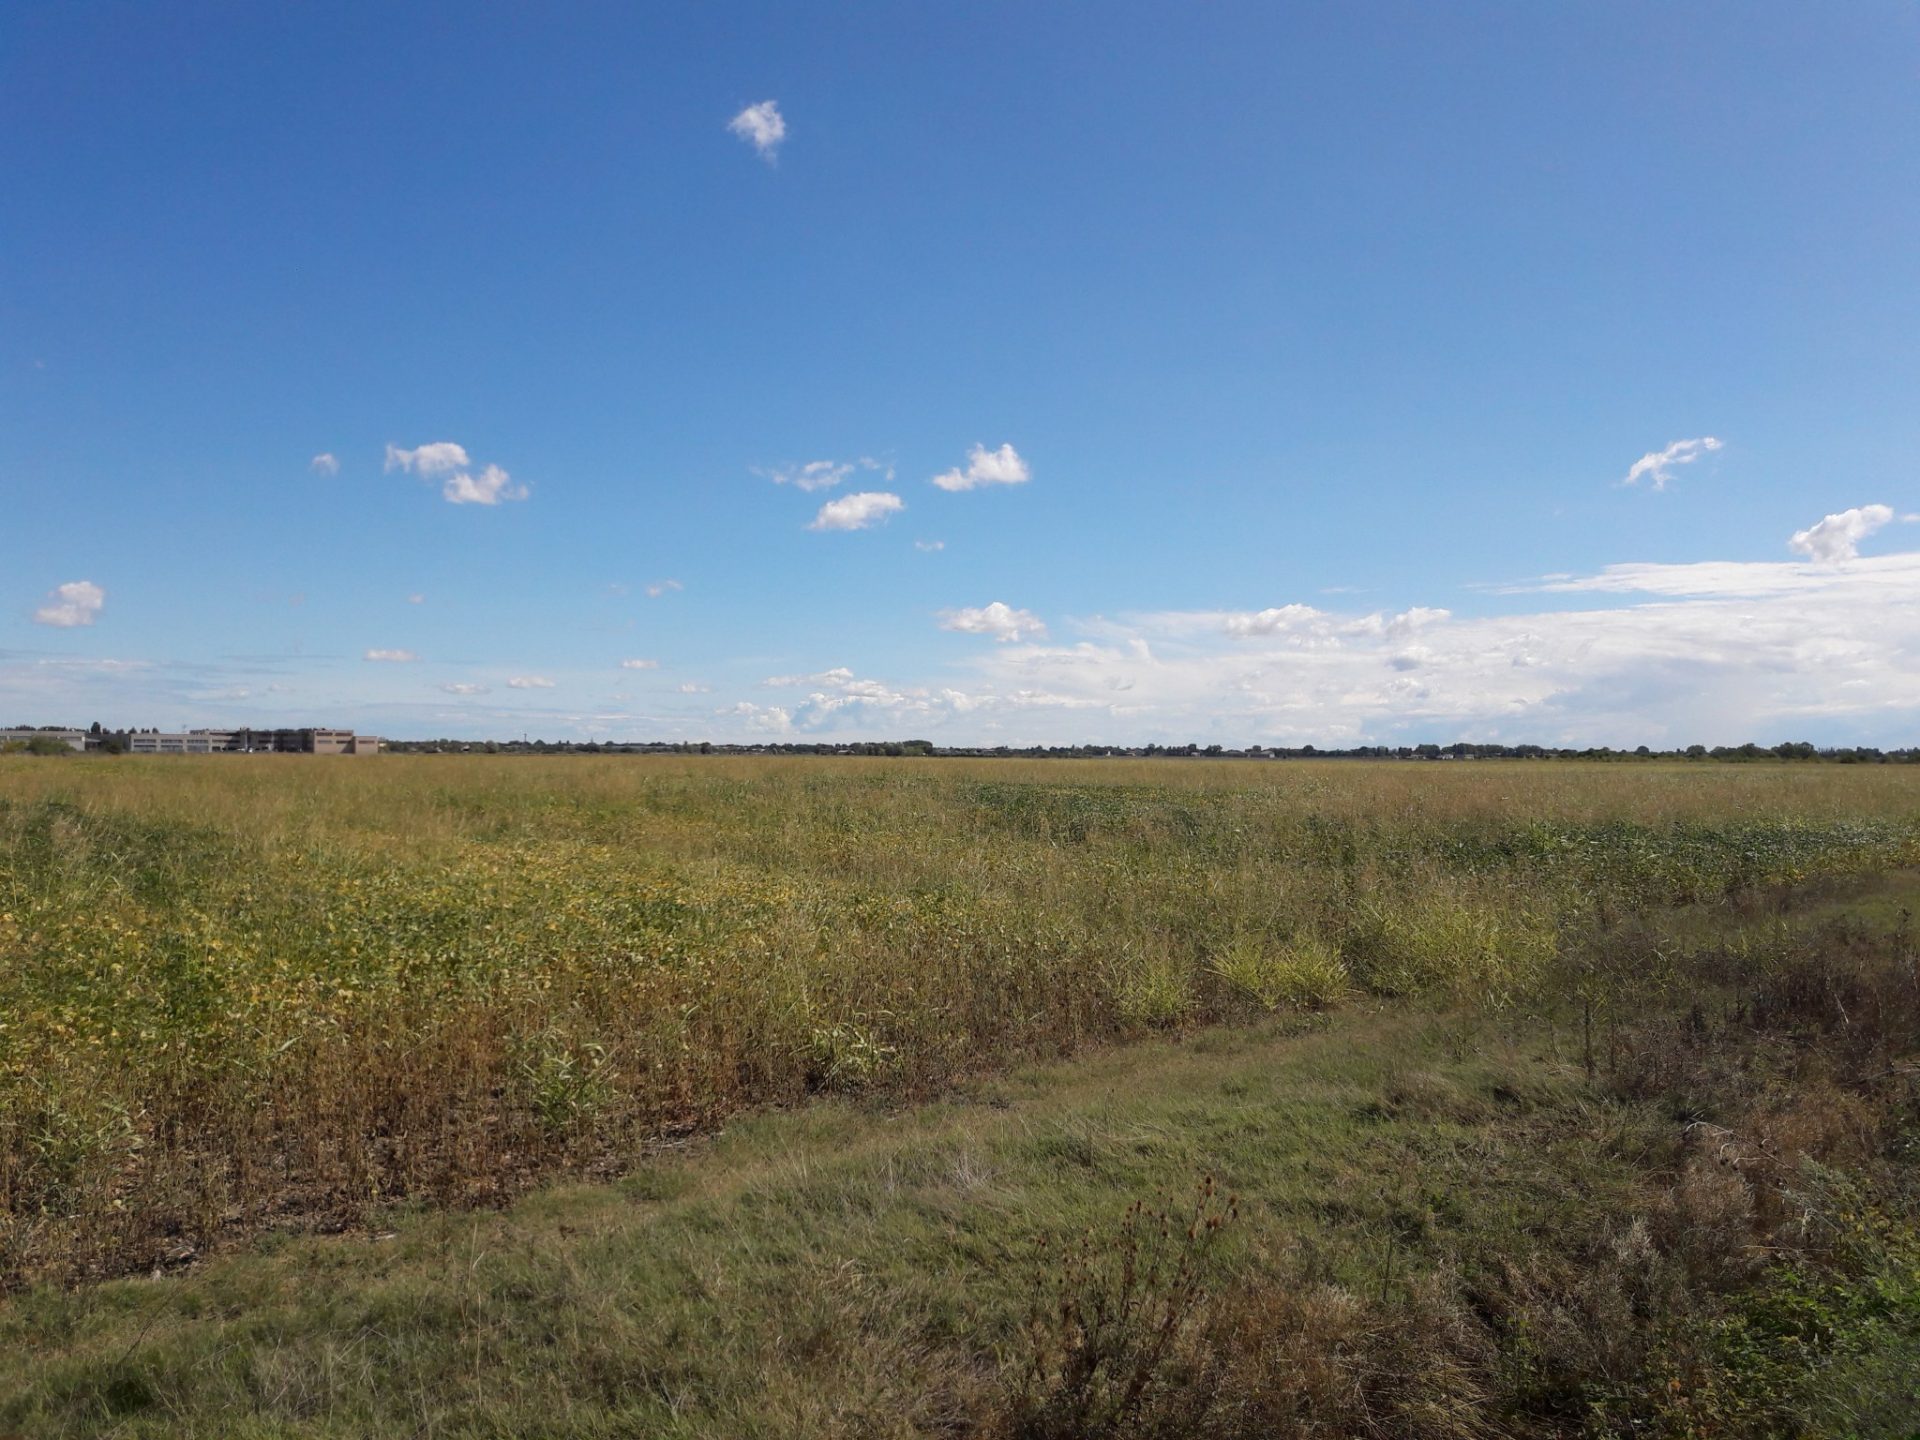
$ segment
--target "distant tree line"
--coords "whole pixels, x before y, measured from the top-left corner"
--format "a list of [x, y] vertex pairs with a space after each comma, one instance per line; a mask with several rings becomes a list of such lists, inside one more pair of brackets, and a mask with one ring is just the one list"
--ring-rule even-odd
[[[1710, 747], [1702, 744], [1659, 750], [1643, 745], [1630, 750], [1609, 747], [1559, 748], [1532, 744], [1430, 743], [1408, 746], [1365, 745], [1345, 748], [1247, 746], [1233, 749], [1216, 743], [1042, 746], [940, 746], [926, 739], [846, 742], [640, 742], [438, 739], [383, 740], [382, 749], [394, 753], [831, 755], [870, 757], [941, 757], [1071, 759], [1126, 758], [1192, 758], [1261, 761], [1319, 759], [1438, 761], [1529, 759], [1631, 762], [1676, 761], [1739, 763], [1775, 761], [1863, 764], [1920, 764], [1920, 746], [1887, 750], [1871, 747], [1819, 747], [1807, 741]], [[76, 754], [65, 743], [20, 732], [61, 727], [21, 727], [11, 735], [0, 731], [0, 753], [27, 753], [51, 756]], [[95, 743], [90, 753], [119, 754], [124, 747], [96, 721], [88, 730]]]
[[1009, 757], [1051, 759], [1144, 758], [1233, 759], [1255, 761], [1341, 759], [1420, 761], [1476, 761], [1526, 759], [1632, 762], [1675, 761], [1738, 763], [1780, 761], [1852, 764], [1920, 763], [1920, 747], [1885, 750], [1873, 747], [1819, 747], [1808, 741], [1709, 747], [1703, 744], [1660, 750], [1643, 745], [1630, 750], [1610, 747], [1560, 748], [1531, 744], [1431, 743], [1408, 746], [1368, 745], [1330, 749], [1313, 746], [1229, 748], [1220, 744], [1021, 746], [939, 746], [925, 739], [849, 742], [584, 742], [540, 740], [482, 741], [445, 739], [384, 741], [384, 748], [395, 753], [825, 755], [873, 757]]

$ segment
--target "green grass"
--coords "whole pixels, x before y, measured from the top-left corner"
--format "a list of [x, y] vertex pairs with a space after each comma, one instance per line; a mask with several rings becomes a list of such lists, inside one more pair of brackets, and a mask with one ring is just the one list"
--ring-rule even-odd
[[[1910, 915], [1920, 904], [1920, 776], [1854, 768], [1248, 766], [418, 760], [373, 765], [178, 761], [0, 768], [0, 1278], [0, 1435], [991, 1435], [1007, 1440], [1269, 1440], [1283, 1435], [1900, 1434], [1900, 1361], [1920, 1336], [1913, 1077], [1920, 1046]], [[1180, 1213], [1204, 1176], [1237, 1197], [1229, 1224], [1189, 1250], [1138, 1205]]]
[[1136, 1196], [1182, 1197], [1206, 1173], [1242, 1197], [1236, 1253], [1305, 1243], [1326, 1277], [1368, 1290], [1462, 1240], [1504, 1245], [1633, 1188], [1633, 1167], [1607, 1146], [1582, 1142], [1590, 1103], [1541, 1033], [1389, 1011], [1353, 1011], [1309, 1028], [1274, 1024], [1106, 1051], [1077, 1063], [1023, 1070], [950, 1101], [898, 1111], [834, 1101], [738, 1121], [718, 1137], [661, 1153], [622, 1183], [547, 1190], [497, 1214], [396, 1214], [391, 1237], [290, 1238], [171, 1277], [25, 1295], [0, 1314], [0, 1372], [24, 1380], [0, 1406], [0, 1423], [34, 1435], [89, 1434], [116, 1422], [124, 1435], [911, 1435], [977, 1409], [996, 1381], [994, 1354], [1011, 1346], [1035, 1294], [1035, 1242], [1107, 1227]]
[[1680, 904], [1716, 915], [1745, 896], [1875, 874], [1920, 860], [1920, 770], [1884, 767], [1422, 766], [387, 757], [372, 766], [274, 756], [0, 764], [0, 1283], [112, 1275], [298, 1218], [317, 1226], [345, 1224], [402, 1195], [452, 1205], [496, 1201], [546, 1176], [601, 1168], [655, 1139], [707, 1129], [746, 1109], [827, 1093], [927, 1094], [983, 1068], [1155, 1032], [1326, 1005], [1351, 992], [1518, 1004], [1588, 932]]

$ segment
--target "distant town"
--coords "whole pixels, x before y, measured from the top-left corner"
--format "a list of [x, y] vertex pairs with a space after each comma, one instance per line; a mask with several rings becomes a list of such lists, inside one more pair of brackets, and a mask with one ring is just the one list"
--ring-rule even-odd
[[1450, 762], [1535, 759], [1644, 761], [1667, 760], [1730, 762], [1793, 761], [1853, 764], [1920, 764], [1920, 746], [1887, 750], [1871, 747], [1820, 747], [1806, 741], [1728, 746], [1555, 748], [1532, 744], [1458, 743], [1334, 748], [1249, 745], [1241, 749], [1215, 744], [941, 746], [927, 740], [782, 742], [499, 740], [446, 739], [396, 740], [327, 727], [200, 729], [165, 731], [151, 728], [111, 729], [95, 724], [85, 729], [55, 726], [0, 727], [0, 751], [55, 755], [77, 753], [170, 755], [211, 754], [294, 754], [356, 756], [383, 754], [812, 755], [891, 757], [1086, 759], [1377, 760]]

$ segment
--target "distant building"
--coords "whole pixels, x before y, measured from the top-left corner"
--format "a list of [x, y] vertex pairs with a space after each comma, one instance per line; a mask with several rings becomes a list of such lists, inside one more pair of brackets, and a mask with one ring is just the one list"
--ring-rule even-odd
[[142, 730], [114, 732], [112, 736], [128, 754], [155, 754], [279, 753], [288, 754], [354, 755], [378, 754], [381, 740], [374, 736], [359, 736], [352, 730], [311, 727], [258, 730], [248, 728], [229, 730], [199, 729], [181, 732]]

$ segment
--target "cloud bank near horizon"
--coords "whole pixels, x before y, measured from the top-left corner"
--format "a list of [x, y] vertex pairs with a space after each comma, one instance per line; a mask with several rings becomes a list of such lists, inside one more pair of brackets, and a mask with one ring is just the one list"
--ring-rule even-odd
[[[904, 663], [854, 666], [826, 653], [788, 673], [721, 676], [723, 657], [691, 657], [710, 677], [692, 684], [651, 660], [616, 651], [596, 671], [554, 665], [529, 674], [452, 669], [400, 648], [365, 648], [350, 672], [321, 657], [263, 657], [215, 666], [18, 652], [0, 655], [0, 687], [42, 713], [103, 713], [140, 720], [190, 713], [209, 723], [322, 704], [336, 720], [389, 734], [470, 734], [541, 725], [554, 735], [689, 739], [928, 736], [954, 743], [1180, 742], [1344, 745], [1464, 739], [1557, 745], [1731, 743], [1801, 738], [1887, 745], [1920, 742], [1920, 550], [1861, 556], [1860, 545], [1907, 516], [1877, 502], [1830, 514], [1787, 538], [1792, 559], [1614, 563], [1594, 571], [1467, 587], [1449, 602], [1375, 611], [1278, 594], [1242, 609], [1160, 609], [1046, 618], [1000, 600], [920, 614], [915, 624], [948, 633]], [[79, 580], [55, 588], [34, 619], [79, 633], [103, 613], [105, 589]], [[827, 502], [824, 528], [863, 529], [901, 508], [893, 495], [851, 495]], [[465, 455], [413, 455], [409, 470], [457, 473]], [[606, 693], [610, 671], [633, 692]], [[582, 697], [556, 707], [544, 692]]]

